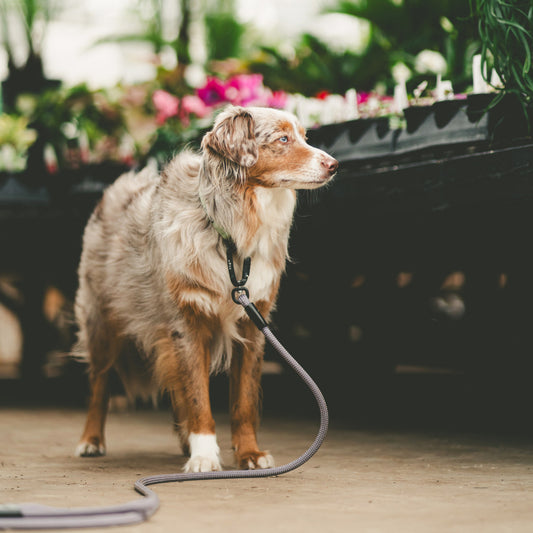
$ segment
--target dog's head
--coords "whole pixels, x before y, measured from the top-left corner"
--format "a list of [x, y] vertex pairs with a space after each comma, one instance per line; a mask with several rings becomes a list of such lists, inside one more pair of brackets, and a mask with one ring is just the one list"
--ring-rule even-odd
[[310, 189], [317, 188], [327, 183], [334, 175], [338, 166], [337, 161], [323, 151], [308, 145], [306, 141], [305, 130], [294, 116], [286, 112], [268, 108], [246, 108], [229, 106], [218, 116], [212, 130], [206, 134], [202, 142], [202, 148], [207, 156], [221, 159], [228, 164], [237, 166], [240, 178], [256, 185], [267, 187], [280, 187], [296, 189]]

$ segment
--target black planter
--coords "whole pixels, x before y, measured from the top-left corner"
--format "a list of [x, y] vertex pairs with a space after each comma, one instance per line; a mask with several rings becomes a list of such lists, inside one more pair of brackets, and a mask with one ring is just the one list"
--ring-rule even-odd
[[44, 186], [36, 185], [28, 174], [24, 173], [12, 173], [0, 172], [0, 218], [6, 214], [2, 213], [2, 209], [15, 208], [20, 208], [21, 206], [32, 207], [38, 206], [45, 207], [49, 206], [50, 197], [49, 193]]
[[7, 79], [2, 82], [2, 95], [5, 106], [8, 110], [14, 107], [17, 97], [21, 94], [29, 93], [32, 94], [40, 94], [47, 90], [56, 89], [61, 85], [61, 80], [55, 80], [47, 79], [44, 74], [42, 60], [40, 56], [34, 55], [29, 57], [26, 63], [23, 67], [16, 67], [12, 64], [9, 65], [9, 73]]
[[461, 110], [464, 110], [466, 104], [465, 100], [446, 100], [437, 102], [432, 106], [437, 128], [441, 129], [446, 127]]
[[384, 157], [389, 163], [393, 158], [403, 157], [426, 150], [448, 150], [450, 146], [463, 146], [466, 151], [468, 146], [484, 143], [488, 146], [495, 143], [502, 144], [508, 143], [513, 144], [519, 139], [527, 140], [533, 130], [533, 110], [523, 107], [518, 98], [513, 95], [502, 97], [493, 94], [471, 95], [465, 100], [454, 100], [438, 102], [430, 106], [412, 106], [404, 110], [407, 125], [405, 130], [388, 130], [388, 118], [366, 119], [331, 125], [311, 131], [309, 136], [311, 143], [325, 150], [342, 162], [356, 162], [360, 164], [372, 164], [378, 168]]
[[404, 111], [404, 115], [406, 119], [407, 127], [407, 132], [411, 133], [415, 132], [428, 117], [432, 114], [433, 110], [431, 106], [418, 106], [414, 105], [407, 107]]

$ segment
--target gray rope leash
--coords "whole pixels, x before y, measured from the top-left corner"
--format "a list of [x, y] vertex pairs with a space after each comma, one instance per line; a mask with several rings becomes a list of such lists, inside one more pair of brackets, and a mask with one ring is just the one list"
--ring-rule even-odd
[[291, 462], [277, 467], [255, 470], [235, 470], [211, 472], [166, 474], [149, 476], [137, 480], [134, 489], [144, 497], [121, 505], [90, 508], [56, 508], [37, 504], [27, 503], [11, 505], [0, 505], [0, 529], [55, 529], [100, 527], [140, 523], [148, 519], [159, 508], [159, 497], [147, 486], [162, 483], [215, 479], [259, 478], [282, 475], [303, 465], [317, 452], [326, 436], [329, 422], [327, 406], [320, 389], [307, 373], [276, 338], [255, 306], [247, 297], [247, 291], [237, 290], [233, 299], [243, 306], [248, 315], [262, 332], [267, 340], [279, 354], [306, 384], [315, 398], [320, 411], [320, 426], [315, 440], [302, 456]]

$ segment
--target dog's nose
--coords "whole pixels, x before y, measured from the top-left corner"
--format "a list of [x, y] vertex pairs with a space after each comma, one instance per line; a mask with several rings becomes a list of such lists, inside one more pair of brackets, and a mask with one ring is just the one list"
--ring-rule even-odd
[[328, 174], [333, 174], [337, 171], [338, 167], [338, 161], [333, 158], [328, 156], [328, 157], [323, 158], [322, 162], [322, 166], [330, 173]]

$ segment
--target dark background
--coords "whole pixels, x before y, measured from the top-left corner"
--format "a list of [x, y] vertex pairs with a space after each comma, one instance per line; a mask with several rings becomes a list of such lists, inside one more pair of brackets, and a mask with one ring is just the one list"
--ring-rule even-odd
[[[504, 102], [488, 114], [475, 114], [476, 102], [472, 99], [446, 111], [434, 106], [422, 119], [414, 117], [402, 134], [388, 130], [379, 119], [327, 126], [311, 132], [311, 142], [338, 157], [342, 166], [333, 184], [322, 191], [301, 194], [291, 242], [292, 261], [288, 264], [272, 326], [283, 342], [322, 387], [333, 417], [367, 425], [406, 425], [523, 432], [530, 432], [532, 344], [531, 335], [532, 262], [530, 248], [533, 209], [533, 143], [517, 102]], [[84, 406], [88, 392], [85, 365], [58, 354], [67, 354], [75, 332], [71, 307], [77, 284], [76, 273], [84, 224], [107, 182], [97, 168], [93, 173], [67, 177], [53, 189], [40, 187], [35, 181], [13, 185], [12, 177], [3, 176], [0, 181], [0, 271], [12, 274], [18, 297], [0, 291], [0, 301], [18, 315], [24, 334], [24, 351], [19, 378], [0, 379], [0, 404]], [[264, 410], [314, 416], [313, 400], [289, 369], [264, 375]], [[48, 286], [57, 287], [65, 297], [65, 303], [53, 322], [43, 315], [43, 302]], [[217, 409], [227, 406], [227, 385], [224, 376], [212, 379]], [[445, 283], [452, 273], [458, 273], [462, 283]], [[270, 349], [266, 360], [278, 360]]]

